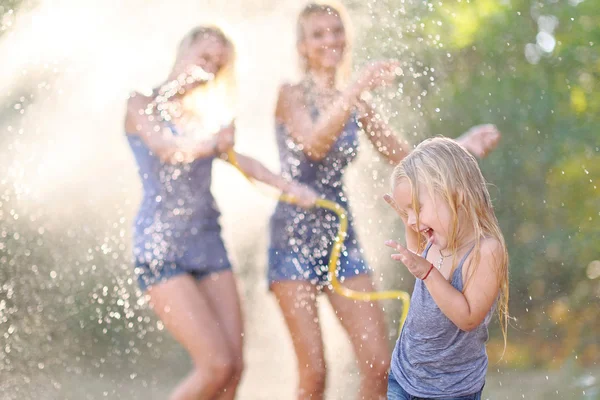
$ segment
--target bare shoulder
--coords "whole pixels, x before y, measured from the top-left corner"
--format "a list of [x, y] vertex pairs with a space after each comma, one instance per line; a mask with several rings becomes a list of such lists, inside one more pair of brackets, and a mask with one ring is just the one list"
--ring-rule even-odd
[[[479, 252], [480, 256], [479, 261], [479, 265], [489, 268], [490, 271], [495, 270], [500, 266], [504, 259], [504, 252], [505, 250], [502, 244], [498, 239], [492, 237], [488, 237], [481, 240]], [[473, 259], [474, 254], [471, 254], [469, 258]]]
[[494, 257], [502, 255], [504, 249], [501, 242], [495, 238], [491, 237], [487, 237], [489, 238], [484, 238], [481, 242], [480, 246], [480, 250], [482, 257], [494, 256]]
[[142, 94], [138, 92], [132, 92], [129, 97], [127, 101], [127, 107], [125, 121], [125, 131], [128, 133], [138, 133], [140, 124], [140, 117], [144, 116], [144, 111], [152, 101], [152, 97]]
[[291, 110], [303, 103], [303, 93], [302, 88], [300, 84], [296, 84], [284, 83], [279, 88], [276, 112], [276, 118], [279, 120], [285, 120], [288, 113]]
[[299, 83], [295, 84], [287, 83], [283, 83], [279, 88], [279, 95], [280, 97], [289, 98], [297, 98], [301, 96], [303, 91], [302, 90], [302, 85]]
[[478, 263], [476, 267], [474, 264], [475, 255], [472, 251], [466, 261], [462, 272], [463, 278], [463, 282], [469, 282], [472, 276], [475, 280], [476, 284], [466, 289], [469, 291], [475, 290], [472, 288], [481, 288], [485, 285], [490, 284], [494, 286], [497, 291], [500, 276], [507, 260], [504, 253], [505, 250], [501, 242], [495, 238], [489, 237], [481, 240], [480, 245]]

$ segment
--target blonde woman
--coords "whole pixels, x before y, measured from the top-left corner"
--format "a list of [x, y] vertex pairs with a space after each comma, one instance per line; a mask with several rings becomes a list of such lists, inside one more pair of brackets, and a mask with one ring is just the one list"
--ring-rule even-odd
[[[323, 197], [350, 209], [343, 182], [345, 168], [357, 155], [359, 134], [364, 133], [376, 149], [394, 166], [412, 150], [408, 145], [399, 141], [396, 134], [376, 116], [376, 112], [361, 100], [361, 94], [389, 84], [396, 78], [397, 63], [390, 61], [373, 63], [361, 69], [354, 80], [347, 80], [351, 67], [349, 27], [342, 5], [310, 3], [301, 11], [297, 24], [297, 49], [305, 73], [299, 83], [283, 85], [280, 89], [275, 116], [277, 140], [283, 174], [312, 188]], [[268, 273], [269, 287], [276, 297], [289, 330], [296, 353], [299, 376], [298, 399], [322, 399], [326, 384], [326, 367], [321, 330], [317, 310], [317, 295], [325, 292], [342, 325], [348, 333], [356, 355], [361, 376], [358, 399], [385, 399], [390, 361], [387, 330], [382, 310], [378, 304], [359, 302], [339, 296], [330, 289], [328, 275], [328, 262], [338, 226], [335, 215], [323, 209], [305, 210], [280, 202], [271, 219], [271, 236]], [[359, 291], [374, 291], [374, 286], [353, 226], [352, 216], [349, 212], [349, 228], [336, 274], [346, 287]], [[492, 125], [474, 128], [459, 140], [478, 156], [482, 156], [495, 147], [500, 135]]]
[[[135, 267], [140, 287], [147, 295], [151, 306], [168, 330], [188, 352], [195, 368], [173, 391], [170, 400], [199, 399], [233, 399], [242, 373], [242, 338], [243, 330], [240, 302], [232, 269], [221, 235], [219, 220], [220, 213], [210, 190], [212, 162], [217, 158], [224, 158], [233, 149], [235, 128], [232, 124], [219, 130], [207, 139], [198, 139], [195, 130], [209, 125], [210, 115], [199, 110], [195, 112], [186, 106], [186, 95], [209, 84], [219, 84], [233, 92], [234, 47], [220, 29], [213, 27], [200, 27], [191, 31], [181, 42], [174, 67], [166, 81], [148, 96], [136, 93], [129, 99], [125, 124], [128, 140], [136, 160], [143, 187], [143, 196], [133, 229]], [[310, 207], [316, 197], [311, 190], [273, 174], [254, 159], [237, 154], [236, 158], [245, 173], [299, 199], [303, 206]], [[210, 96], [211, 91], [206, 91], [200, 95]]]

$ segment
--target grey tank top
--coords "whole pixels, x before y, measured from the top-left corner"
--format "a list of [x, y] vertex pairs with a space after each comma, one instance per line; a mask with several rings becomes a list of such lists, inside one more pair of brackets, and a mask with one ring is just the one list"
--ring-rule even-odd
[[[488, 362], [485, 344], [488, 339], [488, 326], [493, 315], [494, 305], [480, 325], [472, 331], [467, 332], [460, 329], [442, 313], [422, 280], [417, 280], [415, 285], [407, 318], [393, 352], [391, 370], [394, 377], [406, 392], [416, 397], [431, 398], [464, 396], [479, 392], [484, 385]], [[460, 261], [452, 274], [451, 285], [459, 291], [463, 290], [462, 268], [465, 261], [472, 249]], [[431, 244], [429, 244], [423, 253], [423, 257], [427, 256]]]

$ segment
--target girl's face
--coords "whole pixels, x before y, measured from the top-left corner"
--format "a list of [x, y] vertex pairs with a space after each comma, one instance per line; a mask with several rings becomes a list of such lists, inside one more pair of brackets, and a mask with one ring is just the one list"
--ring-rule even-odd
[[305, 58], [310, 69], [330, 69], [335, 68], [342, 62], [346, 44], [346, 39], [345, 30], [342, 22], [338, 15], [324, 12], [312, 14], [306, 17], [302, 23], [303, 31], [303, 37], [298, 47], [301, 56]]
[[452, 211], [445, 199], [436, 194], [432, 197], [427, 189], [424, 185], [419, 184], [417, 201], [419, 206], [418, 218], [419, 224], [417, 227], [417, 214], [413, 207], [412, 189], [408, 179], [404, 178], [397, 182], [392, 195], [394, 200], [400, 209], [402, 218], [406, 226], [423, 235], [428, 241], [432, 242], [441, 250], [446, 249], [449, 245], [449, 233], [452, 229]]

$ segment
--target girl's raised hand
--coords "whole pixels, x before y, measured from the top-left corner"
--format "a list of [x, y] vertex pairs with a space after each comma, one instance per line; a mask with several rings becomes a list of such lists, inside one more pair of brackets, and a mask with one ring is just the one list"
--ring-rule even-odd
[[391, 258], [402, 263], [406, 266], [410, 273], [414, 275], [417, 279], [422, 279], [427, 276], [427, 275], [433, 266], [429, 261], [407, 249], [407, 248], [393, 240], [387, 240], [385, 245], [397, 251], [399, 253], [392, 254]]
[[406, 217], [405, 213], [403, 213], [393, 198], [390, 194], [384, 194], [383, 198], [386, 202], [401, 218], [406, 225]]

